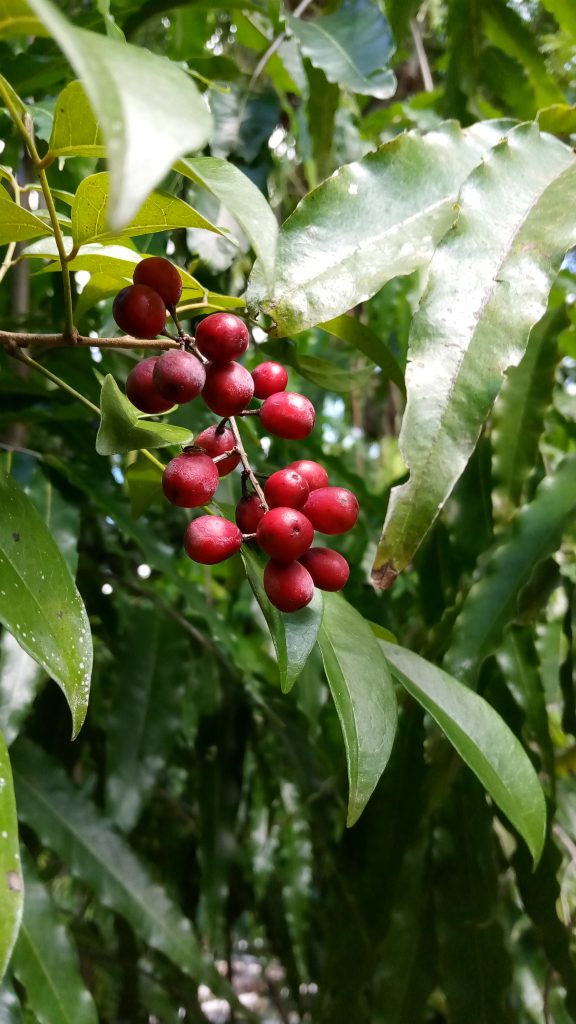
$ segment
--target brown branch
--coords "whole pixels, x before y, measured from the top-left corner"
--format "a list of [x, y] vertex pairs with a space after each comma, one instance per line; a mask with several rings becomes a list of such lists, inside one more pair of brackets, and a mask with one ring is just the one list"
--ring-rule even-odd
[[72, 344], [63, 333], [53, 334], [38, 334], [7, 331], [0, 331], [0, 347], [13, 348], [26, 348], [34, 346], [45, 348], [76, 348], [81, 347], [139, 349], [174, 349], [180, 347], [180, 342], [176, 339], [167, 338], [149, 339], [136, 339], [130, 336], [124, 336], [116, 338], [95, 338], [78, 335]]

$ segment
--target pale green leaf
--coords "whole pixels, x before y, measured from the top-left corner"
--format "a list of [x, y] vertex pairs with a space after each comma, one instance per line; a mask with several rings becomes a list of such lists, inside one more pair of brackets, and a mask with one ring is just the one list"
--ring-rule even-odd
[[66, 86], [57, 98], [49, 146], [49, 154], [54, 157], [84, 156], [98, 158], [105, 156], [105, 146], [100, 126], [95, 117], [81, 81], [73, 81]]
[[0, 246], [13, 241], [20, 241], [40, 236], [51, 234], [51, 228], [35, 215], [17, 204], [4, 189], [0, 187]]
[[7, 38], [20, 35], [31, 36], [45, 36], [49, 34], [40, 20], [34, 16], [25, 0], [0, 0], [0, 38]]
[[394, 382], [401, 392], [405, 393], [404, 375], [401, 368], [387, 346], [376, 334], [373, 330], [361, 322], [357, 317], [347, 316], [340, 316], [319, 325], [323, 330], [347, 343], [370, 358], [374, 363], [382, 369], [384, 377]]
[[4, 974], [17, 938], [22, 916], [23, 887], [18, 838], [18, 828], [11, 767], [8, 753], [2, 733], [0, 731], [0, 982]]
[[157, 448], [178, 444], [183, 446], [192, 443], [194, 434], [189, 429], [164, 422], [157, 422], [142, 418], [130, 401], [120, 390], [113, 377], [109, 374], [104, 379], [101, 392], [101, 420], [96, 440], [96, 449], [99, 455], [108, 455], [148, 448]]

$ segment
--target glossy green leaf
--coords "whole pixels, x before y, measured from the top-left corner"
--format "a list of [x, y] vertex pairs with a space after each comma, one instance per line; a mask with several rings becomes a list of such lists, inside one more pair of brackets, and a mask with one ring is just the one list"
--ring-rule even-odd
[[404, 375], [401, 368], [385, 343], [378, 337], [374, 331], [355, 317], [347, 316], [340, 316], [319, 325], [323, 330], [347, 343], [370, 358], [374, 363], [382, 369], [385, 378], [393, 381], [403, 394], [405, 392]]
[[311, 604], [295, 613], [285, 614], [274, 607], [267, 598], [262, 581], [263, 567], [257, 556], [244, 545], [241, 552], [248, 580], [268, 625], [276, 652], [282, 692], [289, 692], [303, 669], [318, 638], [323, 612], [323, 604], [322, 593], [316, 589]]
[[66, 86], [57, 98], [49, 146], [50, 155], [56, 157], [83, 156], [96, 158], [105, 157], [105, 146], [100, 126], [95, 117], [81, 81], [73, 81]]
[[109, 373], [102, 384], [101, 401], [101, 420], [96, 440], [96, 449], [99, 455], [108, 455], [148, 448], [156, 448], [178, 444], [183, 445], [191, 443], [194, 435], [189, 429], [162, 422], [156, 422], [144, 418], [120, 390], [113, 377]]
[[26, 0], [0, 0], [0, 38], [8, 38], [21, 35], [30, 36], [44, 36], [49, 34], [40, 20], [34, 16]]
[[570, 455], [560, 464], [555, 472], [545, 478], [539, 486], [531, 503], [523, 507], [495, 547], [488, 551], [482, 560], [477, 580], [470, 589], [455, 625], [450, 649], [446, 658], [446, 666], [456, 677], [474, 680], [484, 659], [495, 650], [505, 627], [516, 617], [518, 595], [539, 562], [558, 549], [564, 527], [571, 522], [576, 511], [576, 455]]
[[273, 319], [276, 335], [292, 334], [336, 317], [373, 295], [392, 277], [409, 273], [428, 263], [437, 244], [456, 219], [454, 204], [463, 181], [480, 160], [483, 152], [498, 141], [506, 131], [504, 125], [478, 125], [467, 133], [451, 122], [423, 137], [416, 133], [405, 133], [357, 162], [340, 167], [333, 176], [304, 198], [279, 231], [273, 286], [265, 287], [256, 267], [248, 286], [248, 305], [257, 313], [260, 308]]
[[400, 437], [401, 454], [411, 474], [407, 483], [393, 489], [372, 575], [376, 586], [388, 587], [407, 564], [434, 522], [471, 455], [508, 368], [520, 362], [532, 327], [545, 313], [548, 294], [567, 249], [576, 241], [576, 223], [563, 213], [576, 187], [576, 160], [570, 149], [549, 136], [542, 136], [532, 124], [514, 128], [473, 173], [463, 187], [459, 200], [460, 216], [455, 229], [442, 241], [431, 263], [427, 290], [412, 324], [407, 375], [408, 400]]
[[380, 7], [371, 0], [344, 0], [333, 13], [309, 19], [298, 18], [284, 10], [285, 24], [290, 33], [298, 39], [303, 53], [315, 67], [323, 71], [329, 81], [356, 93], [386, 99], [394, 94], [397, 80], [388, 65], [395, 48], [389, 25]]
[[117, 232], [132, 220], [146, 197], [161, 180], [177, 158], [185, 153], [203, 148], [211, 133], [211, 117], [205, 102], [191, 78], [179, 67], [167, 59], [140, 48], [76, 27], [48, 0], [29, 0], [29, 5], [46, 26], [75, 70], [86, 91], [105, 140], [111, 183], [108, 222], [111, 230]]
[[26, 857], [23, 864], [26, 878], [26, 890], [23, 920], [13, 957], [12, 965], [15, 976], [25, 989], [27, 1004], [39, 1024], [98, 1024], [98, 1015], [94, 1001], [81, 976], [78, 955], [66, 930], [61, 923], [48, 891], [36, 875], [31, 858]]
[[2, 630], [0, 637], [0, 729], [4, 735], [8, 747], [17, 736], [21, 725], [28, 713], [38, 689], [45, 677], [45, 672], [31, 656], [24, 651], [12, 634], [6, 630]]
[[61, 687], [67, 699], [72, 715], [74, 737], [80, 731], [87, 710], [92, 664], [92, 642], [87, 614], [65, 561], [41, 517], [11, 476], [0, 476], [0, 504], [4, 510], [0, 522], [0, 620], [16, 638], [21, 647], [37, 661]]
[[[114, 234], [108, 230], [106, 216], [110, 193], [111, 181], [109, 173], [98, 173], [84, 178], [77, 189], [72, 208], [72, 229], [74, 244], [79, 245], [95, 242], [105, 244], [114, 240]], [[203, 217], [184, 201], [165, 192], [155, 191], [144, 201], [137, 214], [123, 229], [123, 236], [130, 237], [161, 232], [166, 232], [181, 228], [199, 228], [222, 234], [219, 228]]]
[[235, 218], [246, 235], [263, 266], [266, 278], [270, 279], [273, 272], [278, 228], [276, 219], [265, 197], [255, 184], [234, 165], [224, 160], [212, 157], [199, 157], [177, 161], [175, 169], [216, 196]]
[[393, 673], [407, 690], [435, 720], [466, 764], [476, 775], [488, 793], [524, 838], [535, 862], [539, 859], [544, 844], [546, 828], [546, 806], [541, 786], [528, 756], [506, 723], [485, 700], [444, 671], [407, 649], [379, 641]]
[[0, 246], [13, 241], [20, 241], [40, 236], [51, 234], [51, 230], [41, 219], [17, 204], [4, 189], [0, 187]]
[[18, 828], [11, 765], [4, 738], [0, 731], [0, 982], [4, 974], [17, 938], [22, 916], [23, 892], [23, 885], [18, 838]]
[[342, 596], [329, 593], [324, 595], [324, 614], [318, 640], [326, 674], [341, 725], [345, 745], [349, 783], [349, 795], [347, 825], [351, 826], [358, 820], [377, 784], [390, 756], [396, 731], [397, 717], [396, 697], [389, 669], [369, 624]]

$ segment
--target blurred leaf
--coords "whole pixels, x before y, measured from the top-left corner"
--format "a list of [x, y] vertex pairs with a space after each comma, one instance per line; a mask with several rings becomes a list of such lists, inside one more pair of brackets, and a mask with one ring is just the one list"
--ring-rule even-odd
[[49, 34], [40, 20], [33, 15], [28, 4], [25, 0], [0, 0], [0, 38], [8, 38], [21, 35], [44, 36]]
[[184, 445], [192, 443], [194, 433], [186, 428], [163, 422], [156, 422], [144, 418], [120, 390], [113, 377], [109, 373], [102, 384], [101, 401], [101, 420], [96, 441], [96, 451], [102, 456], [148, 448], [158, 448], [176, 444]]
[[460, 214], [456, 228], [442, 241], [431, 263], [427, 289], [411, 328], [407, 380], [408, 400], [400, 437], [401, 453], [410, 473], [409, 481], [392, 491], [373, 571], [375, 585], [387, 587], [409, 562], [435, 520], [470, 458], [508, 367], [520, 363], [532, 327], [544, 314], [550, 289], [567, 249], [576, 241], [576, 224], [562, 215], [576, 182], [576, 160], [569, 149], [550, 136], [542, 136], [532, 124], [513, 129], [464, 183], [459, 202]]
[[13, 241], [21, 241], [39, 236], [50, 235], [52, 230], [41, 219], [17, 204], [4, 189], [0, 187], [0, 246]]
[[39, 687], [45, 677], [45, 673], [35, 660], [22, 649], [16, 639], [6, 630], [2, 630], [0, 637], [0, 729], [4, 735], [8, 747], [17, 736], [21, 725], [27, 715]]
[[[140, 208], [136, 216], [123, 229], [123, 234], [127, 237], [170, 231], [180, 228], [199, 228], [221, 234], [220, 229], [203, 217], [184, 201], [164, 192], [157, 191], [149, 195]], [[84, 178], [77, 190], [72, 208], [72, 229], [75, 246], [97, 241], [102, 244], [113, 241], [115, 236], [107, 229], [106, 215], [111, 183], [110, 175], [106, 173], [98, 173]]]
[[34, 1014], [38, 1024], [97, 1024], [98, 1016], [92, 996], [84, 984], [80, 971], [77, 952], [59, 919], [48, 892], [35, 873], [32, 859], [28, 857], [24, 860], [26, 879], [26, 890], [23, 920], [13, 958], [13, 971], [18, 980], [25, 988], [27, 1005]]
[[126, 468], [125, 476], [129, 494], [131, 511], [134, 518], [138, 518], [158, 499], [163, 497], [161, 482], [163, 477], [160, 469], [144, 458], [139, 457]]
[[538, 108], [563, 101], [562, 91], [549, 73], [544, 59], [529, 25], [518, 11], [497, 0], [488, 0], [481, 12], [483, 29], [491, 43], [516, 60], [528, 76], [534, 90], [536, 106]]
[[461, 684], [449, 674], [409, 650], [381, 641], [381, 646], [394, 674], [411, 695], [421, 704], [437, 723], [465, 762], [476, 775], [488, 793], [524, 838], [536, 863], [539, 859], [545, 839], [546, 821], [546, 808], [543, 793], [537, 776], [525, 751], [506, 723], [484, 699]]
[[21, 1006], [8, 977], [4, 977], [0, 989], [0, 1024], [22, 1024], [23, 1020]]
[[571, 0], [542, 0], [542, 6], [548, 11], [553, 14], [559, 26], [576, 41], [576, 11]]
[[77, 73], [85, 89], [105, 139], [111, 182], [108, 222], [111, 230], [117, 232], [132, 220], [142, 203], [181, 154], [203, 148], [211, 132], [211, 115], [195, 84], [183, 70], [168, 60], [146, 50], [73, 26], [49, 0], [29, 0], [29, 5], [49, 30]]
[[547, 132], [558, 135], [569, 135], [576, 132], [576, 106], [570, 106], [566, 104], [554, 104], [539, 111], [536, 119], [541, 130]]
[[554, 759], [554, 749], [550, 733], [546, 701], [538, 656], [531, 627], [512, 627], [507, 630], [497, 653], [498, 664], [511, 691], [526, 715], [527, 741], [534, 740], [538, 744], [543, 766], [553, 787], [555, 770]]
[[383, 99], [391, 97], [397, 88], [394, 73], [387, 66], [394, 51], [394, 44], [388, 22], [378, 5], [368, 0], [342, 0], [341, 6], [332, 13], [306, 20], [284, 11], [284, 20], [289, 32], [297, 38], [303, 52], [315, 67], [322, 69], [329, 81], [354, 92]]
[[283, 339], [274, 339], [259, 345], [257, 350], [265, 357], [277, 359], [285, 365], [293, 367], [301, 376], [326, 390], [341, 393], [347, 393], [366, 386], [369, 380], [374, 376], [374, 365], [351, 368], [344, 368], [328, 360], [317, 357], [300, 354], [294, 343]]
[[393, 381], [403, 394], [405, 394], [405, 385], [403, 371], [387, 346], [375, 333], [372, 329], [353, 316], [341, 316], [318, 325], [323, 330], [332, 335], [345, 341], [368, 357], [383, 370], [384, 378]]
[[81, 81], [73, 81], [66, 86], [57, 99], [48, 151], [50, 155], [55, 157], [84, 156], [99, 158], [105, 156], [105, 148], [100, 126], [95, 117]]
[[62, 688], [72, 713], [74, 737], [80, 731], [87, 709], [92, 663], [92, 640], [86, 611], [64, 560], [45, 524], [32, 504], [10, 476], [0, 476], [0, 505], [5, 509], [0, 524], [0, 572], [3, 587], [0, 591], [0, 619], [15, 637], [22, 648], [36, 660]]
[[349, 796], [347, 824], [350, 828], [357, 821], [374, 790], [391, 754], [397, 723], [397, 707], [395, 693], [389, 669], [369, 625], [357, 611], [340, 595], [329, 593], [324, 595], [324, 614], [318, 640], [326, 674], [341, 725], [346, 750], [349, 784]]
[[474, 132], [463, 132], [455, 123], [449, 123], [423, 137], [416, 133], [405, 133], [359, 161], [339, 168], [335, 175], [304, 198], [280, 229], [273, 286], [264, 288], [258, 272], [252, 274], [248, 290], [248, 304], [256, 313], [260, 307], [274, 322], [276, 335], [288, 335], [331, 319], [369, 298], [393, 277], [409, 273], [429, 262], [435, 247], [456, 218], [455, 202], [460, 186], [486, 150], [500, 139], [505, 130], [499, 124], [475, 126]]
[[23, 888], [18, 838], [18, 828], [11, 765], [4, 738], [0, 731], [0, 916], [0, 982], [4, 974], [17, 938], [22, 916]]
[[450, 648], [445, 660], [446, 668], [459, 678], [474, 680], [484, 659], [497, 647], [504, 628], [517, 616], [517, 601], [521, 588], [528, 582], [536, 565], [555, 551], [561, 542], [562, 530], [573, 518], [576, 507], [576, 454], [567, 457], [550, 476], [546, 476], [536, 491], [533, 501], [521, 509], [496, 546], [485, 553], [477, 580], [468, 593], [455, 625]]

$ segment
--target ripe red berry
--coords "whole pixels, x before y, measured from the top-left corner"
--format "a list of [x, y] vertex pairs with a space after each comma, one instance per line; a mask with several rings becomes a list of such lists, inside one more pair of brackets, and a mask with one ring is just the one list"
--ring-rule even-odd
[[266, 482], [264, 491], [267, 502], [270, 507], [286, 506], [298, 509], [304, 505], [309, 495], [309, 488], [305, 479], [295, 470], [289, 467], [273, 473]]
[[314, 585], [320, 589], [328, 591], [339, 591], [347, 582], [350, 572], [349, 566], [345, 558], [337, 552], [325, 547], [311, 548], [302, 555], [299, 561], [308, 571], [313, 579]]
[[306, 606], [311, 600], [314, 594], [314, 583], [309, 573], [299, 561], [287, 563], [276, 561], [270, 561], [265, 568], [263, 579], [265, 592], [273, 605], [283, 612], [294, 612]]
[[224, 518], [216, 516], [204, 515], [190, 522], [187, 528], [184, 539], [184, 547], [190, 558], [199, 563], [210, 565], [221, 562], [237, 553], [242, 543], [242, 534], [236, 525]]
[[257, 525], [256, 534], [257, 542], [264, 551], [274, 559], [285, 562], [289, 562], [298, 558], [309, 548], [312, 542], [314, 533], [311, 522], [298, 510], [286, 507], [278, 507], [272, 509], [265, 514]]
[[240, 364], [236, 362], [228, 362], [222, 365], [214, 363], [207, 368], [205, 385], [202, 394], [203, 399], [208, 407], [218, 415], [224, 417], [236, 415], [245, 409], [253, 395], [254, 384], [250, 373]]
[[163, 300], [158, 292], [145, 285], [135, 284], [122, 289], [116, 296], [113, 303], [113, 316], [116, 323], [124, 332], [137, 338], [148, 339], [155, 338], [164, 329], [166, 321], [166, 308]]
[[288, 392], [279, 392], [268, 397], [264, 402], [260, 410], [261, 422], [265, 430], [276, 436], [291, 440], [301, 440], [308, 436], [313, 428], [315, 420], [315, 411], [313, 405], [306, 397], [296, 393]]
[[[194, 446], [201, 448], [212, 459], [234, 449], [236, 443], [232, 431], [227, 427], [221, 428], [217, 425], [213, 425], [198, 434], [194, 441]], [[236, 454], [216, 463], [216, 467], [220, 477], [224, 477], [234, 470], [240, 462], [240, 456]]]
[[126, 395], [136, 408], [145, 413], [162, 413], [173, 407], [174, 403], [168, 400], [157, 391], [153, 378], [153, 372], [158, 359], [157, 355], [145, 359], [136, 364], [128, 375], [125, 385]]
[[316, 530], [326, 534], [333, 535], [345, 532], [351, 529], [355, 524], [359, 514], [359, 506], [355, 495], [349, 490], [339, 487], [323, 487], [311, 491], [308, 499], [302, 510], [303, 514], [308, 517]]
[[172, 504], [186, 508], [192, 508], [200, 506], [210, 501], [216, 491], [219, 481], [219, 477], [216, 466], [207, 455], [191, 453], [184, 453], [177, 456], [168, 463], [163, 474], [162, 485], [165, 496]]
[[274, 394], [284, 391], [288, 382], [288, 374], [285, 368], [279, 363], [273, 361], [269, 361], [261, 364], [252, 371], [252, 376], [255, 384], [254, 397], [261, 399], [265, 399]]
[[170, 350], [159, 357], [153, 371], [153, 378], [154, 384], [159, 393], [174, 404], [183, 404], [192, 400], [200, 394], [205, 383], [206, 373], [203, 365], [193, 354], [180, 350]]
[[217, 312], [209, 315], [199, 323], [196, 329], [195, 340], [198, 350], [211, 361], [219, 364], [229, 362], [240, 357], [246, 352], [249, 342], [249, 334], [245, 323], [238, 317], [233, 314], [224, 312]]
[[156, 291], [161, 297], [165, 305], [169, 309], [176, 306], [182, 293], [182, 279], [176, 267], [165, 258], [157, 256], [143, 259], [137, 265], [133, 274], [133, 280], [135, 284], [145, 285]]
[[307, 482], [310, 491], [327, 486], [329, 481], [328, 474], [324, 467], [312, 460], [297, 460], [290, 464], [289, 468], [296, 470]]
[[243, 534], [248, 534], [255, 533], [259, 522], [267, 512], [261, 503], [257, 494], [253, 493], [242, 496], [236, 507], [235, 516], [236, 522]]

